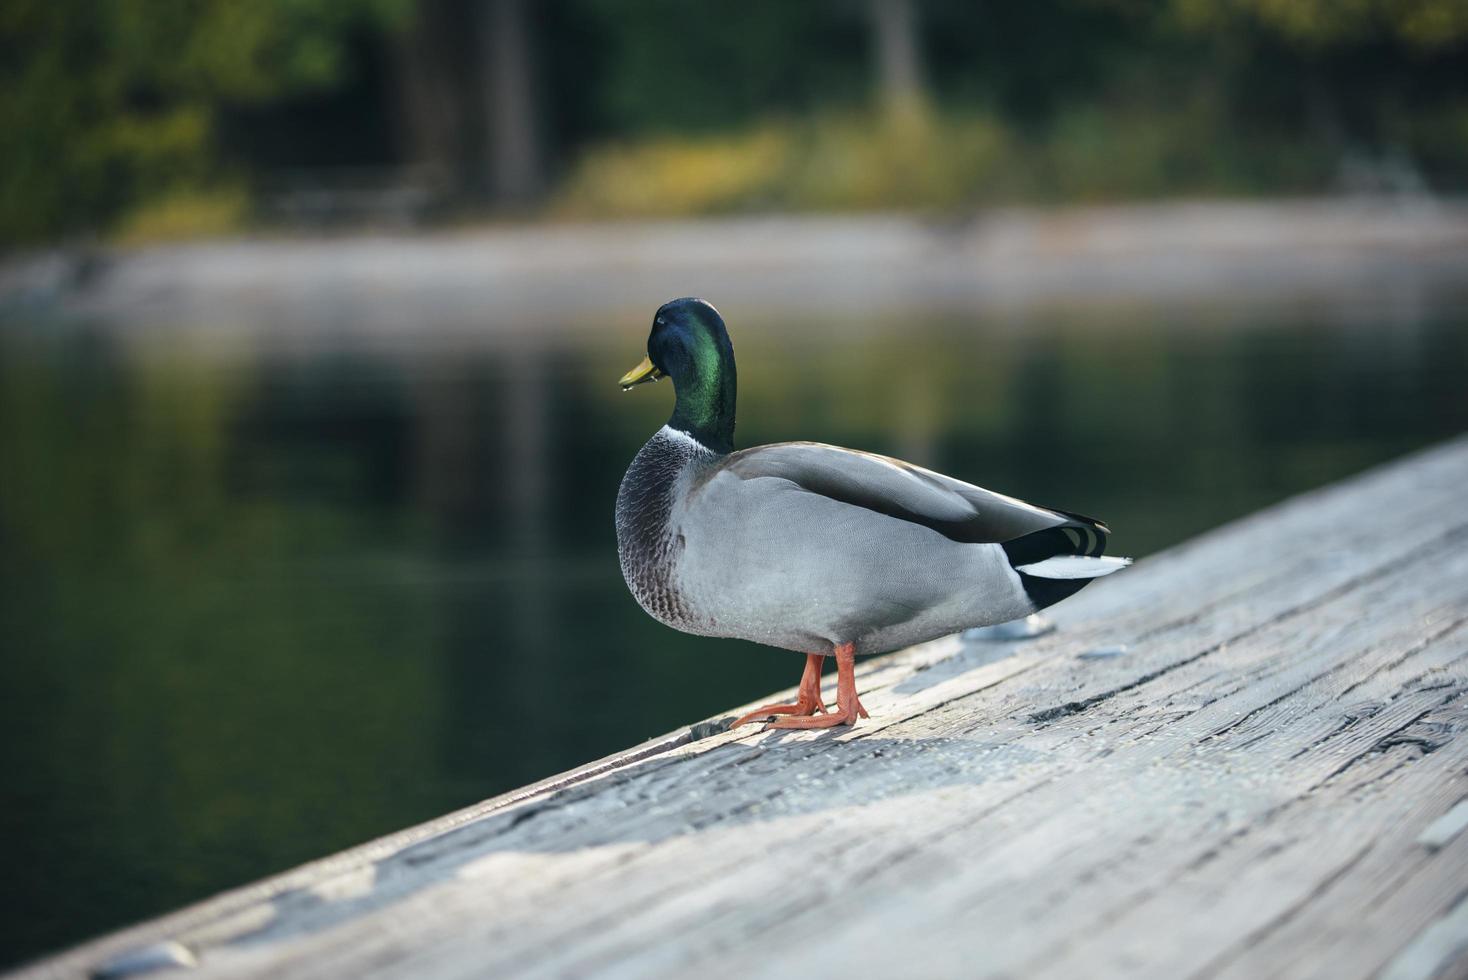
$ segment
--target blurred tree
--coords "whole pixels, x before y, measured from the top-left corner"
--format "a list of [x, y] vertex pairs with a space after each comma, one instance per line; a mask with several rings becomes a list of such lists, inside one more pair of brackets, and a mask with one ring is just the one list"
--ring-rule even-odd
[[423, 171], [436, 185], [445, 188], [463, 187], [474, 178], [468, 165], [474, 153], [473, 124], [463, 82], [463, 66], [468, 60], [470, 52], [467, 8], [457, 0], [416, 0], [408, 28], [399, 33], [396, 57], [398, 139], [403, 159]]
[[1357, 43], [1391, 35], [1412, 45], [1427, 48], [1440, 47], [1468, 37], [1468, 4], [1460, 0], [1353, 0], [1344, 4], [1335, 0], [1173, 0], [1173, 11], [1185, 24], [1213, 31], [1236, 31], [1240, 19], [1255, 22], [1294, 42], [1315, 47], [1346, 43]]
[[0, 238], [12, 242], [96, 225], [138, 199], [180, 186], [197, 185], [212, 177], [211, 139], [218, 109], [225, 104], [262, 104], [292, 92], [324, 89], [338, 83], [349, 70], [346, 39], [354, 30], [387, 30], [401, 23], [409, 0], [10, 0], [0, 7], [0, 125], [7, 136], [0, 144]]
[[[356, 179], [393, 185], [401, 166], [427, 178], [444, 204], [521, 203], [576, 184], [589, 159], [601, 175], [606, 206], [588, 213], [669, 212], [747, 208], [973, 206], [988, 200], [1084, 200], [1171, 194], [1308, 193], [1332, 188], [1468, 187], [1468, 4], [1461, 0], [1169, 0], [1057, 0], [981, 5], [959, 0], [471, 0], [8, 0], [0, 18], [0, 243], [110, 226], [129, 208], [227, 184], [235, 212], [297, 179], [317, 191]], [[872, 127], [872, 108], [921, 125]], [[644, 167], [649, 147], [669, 165]]]
[[533, 58], [525, 0], [485, 0], [483, 55], [490, 186], [495, 199], [506, 201], [521, 201], [532, 197], [542, 180], [540, 138], [536, 123]]
[[869, 0], [876, 62], [879, 97], [885, 111], [890, 117], [902, 117], [921, 112], [926, 100], [922, 79], [920, 40], [913, 0]]
[[1352, 0], [1348, 4], [1321, 0], [1172, 0], [1163, 15], [1186, 32], [1205, 39], [1213, 46], [1213, 57], [1227, 65], [1229, 94], [1248, 115], [1257, 113], [1261, 103], [1278, 103], [1282, 93], [1295, 93], [1293, 123], [1304, 126], [1312, 143], [1335, 159], [1335, 183], [1345, 189], [1419, 191], [1434, 182], [1460, 185], [1465, 176], [1463, 152], [1468, 151], [1468, 90], [1461, 67], [1468, 38], [1468, 4], [1461, 0]]
[[[677, 0], [572, 0], [592, 21], [604, 68], [596, 84], [585, 94], [594, 101], [596, 123], [603, 132], [626, 135], [654, 132], [707, 132], [745, 123], [763, 113], [804, 111], [826, 103], [860, 103], [869, 87], [869, 31], [860, 4], [838, 2], [787, 3], [782, 0], [706, 0], [697, 4]], [[568, 59], [581, 58], [582, 52], [566, 52]]]

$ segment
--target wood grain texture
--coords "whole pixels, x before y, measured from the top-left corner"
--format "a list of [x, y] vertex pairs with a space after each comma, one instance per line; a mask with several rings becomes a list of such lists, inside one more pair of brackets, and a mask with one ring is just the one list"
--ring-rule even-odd
[[75, 949], [22, 972], [23, 977], [79, 976], [166, 941], [198, 960], [193, 972], [217, 977], [783, 976], [812, 971], [861, 976], [1440, 977], [1468, 975], [1468, 486], [1467, 438], [1226, 526], [1099, 582], [1052, 611], [1060, 629], [1039, 639], [999, 644], [946, 639], [859, 665], [858, 683], [872, 720], [843, 733], [729, 733], [708, 722], [556, 778]]

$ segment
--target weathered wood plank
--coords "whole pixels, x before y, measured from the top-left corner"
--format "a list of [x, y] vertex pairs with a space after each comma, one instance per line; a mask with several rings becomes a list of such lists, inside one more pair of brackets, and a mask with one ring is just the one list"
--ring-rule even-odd
[[1468, 523], [1460, 503], [1468, 474], [1468, 438], [1222, 528], [1098, 583], [1053, 611], [1060, 630], [1030, 642], [982, 645], [951, 638], [862, 665], [858, 680], [873, 721], [842, 733], [720, 732], [694, 741], [687, 732], [74, 950], [34, 967], [27, 976], [76, 976], [149, 943], [181, 942], [208, 976], [654, 976], [848, 970], [902, 975], [1445, 976], [1468, 970]]

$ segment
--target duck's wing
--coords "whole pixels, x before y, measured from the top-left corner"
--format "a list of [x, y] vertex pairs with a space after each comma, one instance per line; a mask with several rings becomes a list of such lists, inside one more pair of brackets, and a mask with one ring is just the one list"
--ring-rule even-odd
[[929, 528], [959, 543], [1002, 543], [1015, 565], [1063, 554], [1100, 556], [1109, 530], [1102, 522], [1079, 515], [1037, 506], [893, 458], [818, 443], [792, 442], [758, 447], [730, 454], [722, 468], [743, 480], [771, 478], [787, 481], [810, 493]]

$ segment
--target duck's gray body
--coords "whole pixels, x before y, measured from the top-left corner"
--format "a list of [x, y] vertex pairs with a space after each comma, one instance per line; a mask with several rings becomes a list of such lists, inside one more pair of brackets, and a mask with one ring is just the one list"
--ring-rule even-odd
[[838, 644], [855, 643], [858, 653], [884, 652], [977, 626], [1020, 618], [1075, 591], [1099, 570], [1051, 579], [1030, 574], [1051, 555], [1099, 555], [1105, 526], [1077, 515], [1044, 509], [895, 460], [814, 443], [783, 443], [726, 453], [711, 451], [689, 434], [666, 425], [642, 448], [624, 477], [617, 499], [616, 518], [620, 563], [629, 589], [649, 615], [674, 628], [695, 634], [739, 638], [797, 651], [826, 653]]

